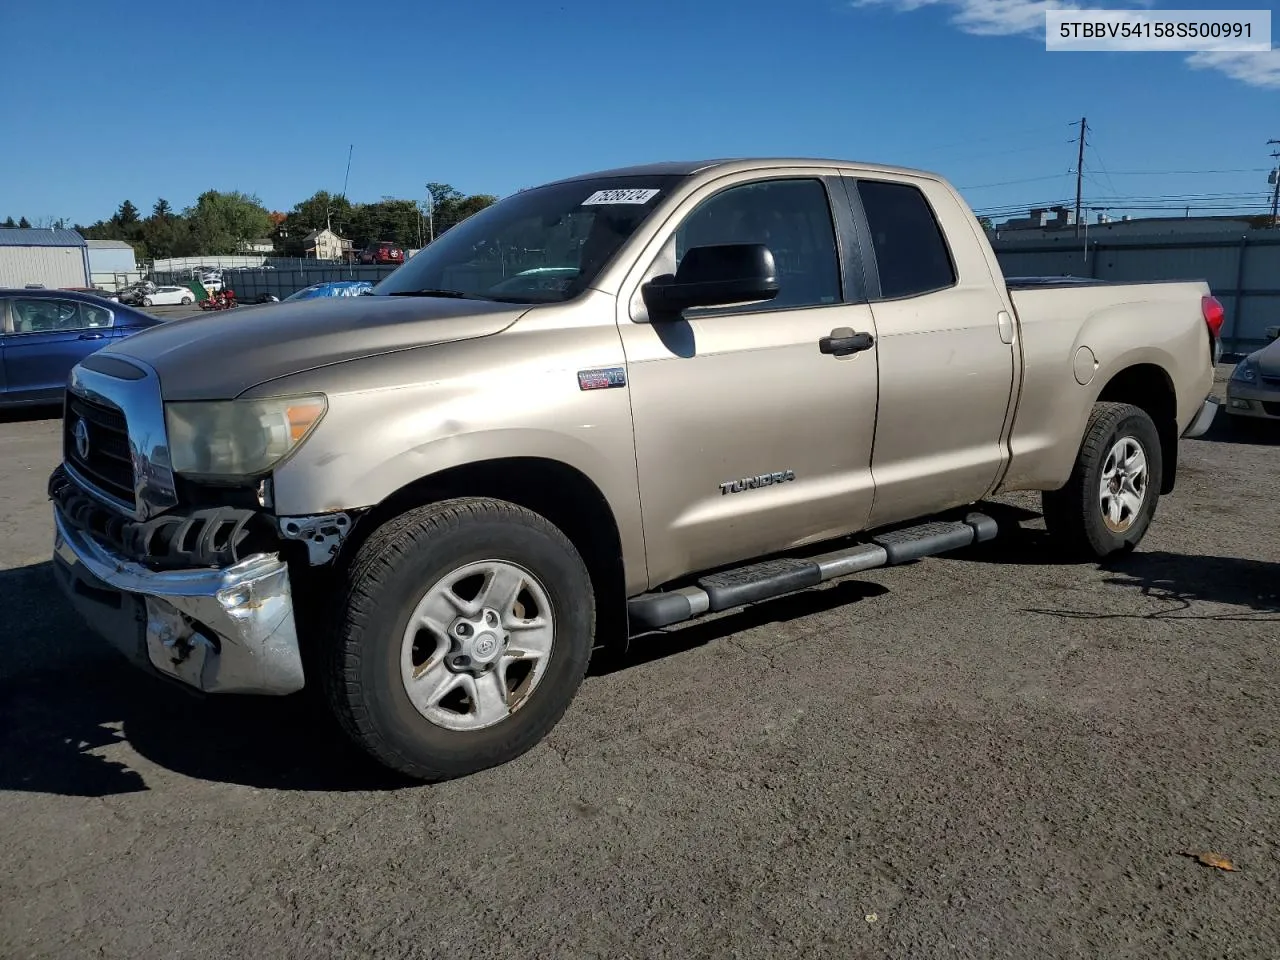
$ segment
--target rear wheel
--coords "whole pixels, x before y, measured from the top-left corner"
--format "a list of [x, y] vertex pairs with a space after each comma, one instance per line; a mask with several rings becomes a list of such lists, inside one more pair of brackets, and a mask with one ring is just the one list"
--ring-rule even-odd
[[144, 297], [142, 301], [142, 305], [148, 307], [153, 306], [153, 300], [149, 297]]
[[1071, 555], [1086, 559], [1101, 559], [1119, 552], [1132, 550], [1145, 535], [1155, 512], [1162, 480], [1162, 457], [1157, 427], [1146, 412], [1130, 404], [1108, 402], [1095, 404], [1072, 472], [1065, 487], [1042, 494], [1046, 528], [1064, 550]]
[[432, 781], [461, 776], [515, 759], [539, 742], [563, 715], [583, 679], [593, 646], [595, 613], [591, 581], [581, 557], [563, 534], [541, 516], [504, 501], [470, 498], [446, 501], [409, 512], [379, 528], [359, 550], [348, 572], [345, 602], [324, 675], [330, 701], [347, 734], [381, 763], [418, 779]]
[[194, 301], [194, 296], [184, 296], [180, 302], [184, 305], [191, 305]]

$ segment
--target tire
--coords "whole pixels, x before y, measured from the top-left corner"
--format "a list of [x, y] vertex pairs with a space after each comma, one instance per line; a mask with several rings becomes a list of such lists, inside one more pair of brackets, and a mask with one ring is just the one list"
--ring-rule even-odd
[[195, 302], [193, 297], [184, 297], [181, 301], [182, 305], [190, 305]]
[[150, 297], [144, 297], [142, 301], [142, 305], [148, 307], [154, 306], [152, 300]]
[[[595, 602], [588, 570], [570, 541], [546, 519], [517, 505], [493, 499], [461, 498], [413, 510], [377, 528], [355, 554], [346, 572], [322, 673], [328, 701], [346, 734], [380, 763], [422, 782], [447, 780], [511, 761], [535, 746], [563, 716], [583, 680], [595, 639]], [[473, 646], [462, 647], [462, 615], [452, 602], [436, 605], [446, 591], [456, 599], [481, 578], [487, 591], [491, 572], [500, 568], [524, 578], [514, 604], [495, 601], [487, 609], [501, 611], [502, 624], [489, 634], [490, 613], [472, 613], [467, 628]], [[499, 677], [511, 686], [510, 713], [486, 726], [478, 691], [483, 683], [489, 708], [503, 700]], [[550, 650], [529, 666], [523, 683], [517, 676], [530, 660], [506, 661], [535, 634]], [[551, 617], [550, 641], [546, 629], [505, 631], [508, 622], [529, 625], [528, 610]], [[410, 619], [430, 602], [435, 626], [409, 631]], [[497, 649], [496, 662], [480, 663], [481, 655], [491, 656], [504, 635], [511, 639]], [[454, 669], [469, 651], [477, 656], [466, 670]], [[449, 683], [457, 684], [433, 706], [428, 701]], [[479, 568], [450, 587], [440, 586]]]
[[[1094, 404], [1073, 469], [1065, 487], [1042, 494], [1045, 523], [1052, 537], [1066, 554], [1078, 559], [1099, 560], [1118, 553], [1133, 550], [1144, 537], [1154, 515], [1162, 482], [1162, 454], [1157, 428], [1149, 415], [1138, 407], [1122, 403], [1107, 402]], [[1116, 457], [1124, 458], [1129, 465], [1127, 480], [1124, 468], [1112, 475]], [[1139, 449], [1145, 462], [1145, 472], [1139, 468], [1131, 453]], [[1103, 485], [1105, 474], [1112, 474], [1107, 482], [1108, 490], [1104, 496]], [[1140, 493], [1140, 500], [1135, 507], [1134, 500]]]

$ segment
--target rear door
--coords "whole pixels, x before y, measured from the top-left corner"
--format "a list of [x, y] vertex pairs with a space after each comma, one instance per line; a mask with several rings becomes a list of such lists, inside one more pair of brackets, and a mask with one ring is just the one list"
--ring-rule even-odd
[[869, 525], [877, 526], [909, 519], [979, 500], [991, 492], [1007, 460], [1006, 423], [1011, 411], [1015, 366], [1014, 325], [974, 232], [977, 225], [953, 193], [938, 181], [878, 174], [873, 178], [846, 177], [851, 204], [866, 242], [871, 305], [878, 337], [879, 401], [872, 468], [877, 493]]
[[8, 316], [4, 347], [4, 366], [8, 400], [24, 402], [55, 402], [61, 399], [70, 370], [78, 362], [108, 343], [113, 331], [114, 315], [110, 308], [71, 300], [13, 297], [7, 302]]

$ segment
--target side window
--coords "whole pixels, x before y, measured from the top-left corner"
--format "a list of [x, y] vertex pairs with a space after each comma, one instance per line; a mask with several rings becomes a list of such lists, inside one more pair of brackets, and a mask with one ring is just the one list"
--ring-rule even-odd
[[12, 315], [15, 334], [31, 333], [72, 332], [85, 329], [111, 327], [112, 315], [108, 309], [78, 302], [47, 299], [14, 299], [12, 303]]
[[729, 243], [763, 243], [770, 248], [777, 266], [780, 291], [765, 308], [798, 307], [839, 303], [842, 299], [838, 249], [827, 193], [820, 179], [784, 179], [733, 186], [701, 203], [678, 228], [675, 239], [676, 266], [690, 247]]
[[869, 226], [880, 282], [882, 298], [889, 299], [912, 296], [952, 286], [956, 281], [956, 275], [946, 242], [928, 201], [916, 187], [908, 184], [859, 180], [858, 190]]

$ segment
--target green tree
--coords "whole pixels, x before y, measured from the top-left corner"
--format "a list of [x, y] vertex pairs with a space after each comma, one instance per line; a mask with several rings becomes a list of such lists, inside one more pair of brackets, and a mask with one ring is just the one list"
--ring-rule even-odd
[[13, 229], [17, 228], [17, 224], [12, 217], [13, 216], [8, 216], [1, 226], [6, 229]]
[[172, 216], [172, 210], [168, 201], [163, 198], [159, 198], [154, 204], [152, 214], [152, 218], [161, 220], [168, 219]]
[[994, 225], [992, 219], [988, 216], [982, 216], [977, 218], [981, 227], [985, 230], [990, 231], [994, 229]]
[[31, 224], [25, 216], [19, 218], [18, 227], [22, 229], [31, 229]]
[[217, 255], [238, 253], [242, 241], [263, 236], [268, 232], [270, 225], [269, 214], [257, 197], [237, 191], [225, 192], [210, 190], [201, 194], [194, 205], [185, 212], [200, 254]]
[[127, 227], [138, 222], [140, 218], [139, 213], [135, 205], [129, 200], [125, 200], [120, 206], [111, 219], [111, 222], [118, 227]]

